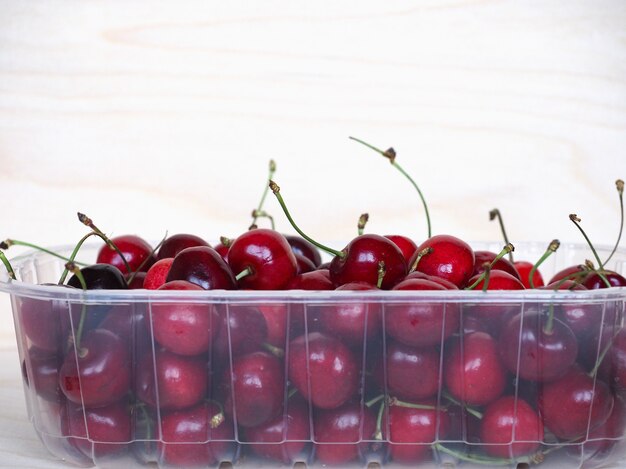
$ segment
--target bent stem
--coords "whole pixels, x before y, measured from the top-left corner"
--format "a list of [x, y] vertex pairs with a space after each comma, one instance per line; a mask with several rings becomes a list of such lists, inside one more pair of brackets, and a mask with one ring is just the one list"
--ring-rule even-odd
[[280, 188], [274, 181], [270, 181], [269, 186], [273, 193], [276, 197], [280, 205], [288, 220], [294, 229], [305, 239], [317, 247], [330, 254], [340, 258], [344, 258], [346, 253], [339, 251], [335, 250], [319, 243], [308, 236], [297, 226], [291, 215], [288, 210], [280, 192]]
[[264, 211], [256, 209], [252, 211], [252, 216], [254, 217], [255, 223], [250, 224], [249, 230], [258, 228], [257, 227], [256, 220], [258, 218], [265, 218], [269, 219], [272, 231], [273, 230], [275, 230], [275, 225], [274, 218], [269, 214], [265, 211]]
[[428, 207], [422, 192], [416, 183], [412, 178], [396, 161], [396, 151], [392, 148], [387, 149], [389, 150], [384, 151], [360, 139], [350, 136], [349, 138], [377, 152], [383, 156], [389, 159], [391, 164], [401, 173], [406, 177], [416, 190], [422, 202], [424, 208], [427, 225], [428, 238], [430, 238], [432, 233], [431, 222]]
[[[80, 344], [84, 327], [85, 319], [86, 321], [87, 305], [83, 301], [79, 323], [76, 333], [75, 338], [75, 346], [78, 357], [84, 358], [86, 351], [80, 347]], [[87, 290], [87, 286], [86, 282], [82, 273], [75, 263], [70, 261], [65, 264], [66, 270], [73, 273], [78, 279], [84, 292]]]
[[[19, 240], [13, 239], [6, 239], [4, 242], [0, 243], [0, 249], [7, 249], [12, 245], [19, 246], [28, 247], [45, 253], [65, 261], [69, 261], [70, 259], [48, 249], [35, 244]], [[85, 266], [88, 264], [82, 262], [74, 261], [77, 265]]]
[[431, 247], [427, 247], [422, 250], [418, 253], [414, 262], [410, 268], [409, 273], [415, 272], [421, 259], [424, 256], [432, 253], [435, 250]]
[[483, 418], [483, 414], [479, 411], [473, 408], [462, 403], [456, 399], [446, 391], [442, 391], [442, 396], [447, 400], [453, 404], [457, 405], [462, 408], [467, 412], [480, 420]]
[[[101, 235], [94, 231], [92, 231], [81, 238], [75, 247], [71, 254], [68, 262], [76, 264], [74, 260], [82, 246], [87, 239], [92, 236], [97, 236], [104, 240], [104, 239]], [[58, 283], [59, 285], [63, 285], [68, 275], [69, 271], [66, 267], [62, 274]]]
[[[256, 227], [256, 222], [262, 210], [269, 188], [268, 184], [266, 184], [260, 201], [258, 206], [256, 210], [252, 212], [253, 219], [248, 229], [250, 230]], [[270, 159], [269, 164], [269, 172], [267, 180], [268, 182], [271, 181], [276, 170], [276, 164], [274, 160]], [[274, 224], [272, 218], [272, 229], [274, 229]]]
[[[490, 270], [494, 266], [496, 262], [506, 255], [508, 253], [514, 251], [514, 247], [511, 243], [507, 243], [502, 250], [493, 260], [489, 265]], [[465, 290], [473, 290], [479, 283], [485, 279], [486, 275], [486, 271], [479, 276], [473, 284], [465, 288]]]
[[536, 288], [535, 287], [534, 282], [534, 275], [540, 265], [552, 254], [557, 251], [560, 246], [560, 242], [557, 238], [551, 241], [551, 242], [545, 252], [537, 262], [533, 266], [530, 271], [529, 276], [529, 284], [532, 289]]
[[[489, 216], [490, 222], [497, 218], [505, 244], [509, 244], [509, 240], [506, 232], [501, 213], [496, 207], [489, 212]], [[509, 253], [509, 261], [514, 262], [512, 253]]]
[[9, 277], [13, 280], [17, 280], [16, 275], [9, 261], [2, 250], [0, 250], [0, 259], [4, 265], [8, 273]]
[[363, 235], [364, 229], [369, 219], [369, 215], [368, 213], [364, 213], [360, 215], [357, 226], [358, 232], [358, 236]]
[[612, 251], [604, 263], [606, 265], [614, 255], [620, 243], [623, 231], [624, 223], [624, 212], [623, 199], [624, 185], [624, 181], [619, 178], [616, 182], [616, 186], [618, 193], [620, 205], [620, 227], [618, 237], [614, 247]]
[[122, 260], [124, 264], [128, 274], [132, 274], [132, 270], [125, 257], [118, 247], [113, 242], [107, 235], [94, 224], [91, 218], [82, 213], [78, 212], [77, 214], [79, 221], [90, 228], [99, 235], [104, 241], [111, 249], [115, 250]]
[[599, 270], [604, 271], [604, 266], [597, 253], [593, 245], [585, 232], [580, 225], [581, 219], [575, 214], [570, 214], [569, 217], [570, 219], [582, 234], [590, 248], [599, 266]]

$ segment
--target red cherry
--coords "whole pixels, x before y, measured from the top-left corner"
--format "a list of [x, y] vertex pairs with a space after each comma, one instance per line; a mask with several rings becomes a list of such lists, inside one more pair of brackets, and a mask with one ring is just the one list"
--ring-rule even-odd
[[[504, 271], [500, 270], [491, 270], [489, 276], [487, 290], [523, 290], [524, 286], [519, 279]], [[468, 280], [468, 285], [473, 285], [480, 277], [480, 275], [475, 275]], [[485, 281], [483, 278], [476, 286], [473, 290], [479, 291], [483, 288]]]
[[136, 272], [132, 274], [126, 274], [124, 277], [127, 283], [128, 289], [144, 289], [144, 283], [146, 276], [146, 272]]
[[318, 410], [314, 417], [314, 437], [317, 460], [324, 465], [338, 465], [345, 464], [358, 459], [366, 453], [369, 445], [368, 440], [373, 440], [376, 427], [376, 419], [371, 409], [360, 404], [348, 403], [339, 408], [327, 410]]
[[[531, 288], [530, 279], [530, 273], [535, 264], [525, 261], [516, 261], [514, 264], [519, 274], [519, 277], [523, 284], [526, 289]], [[533, 283], [535, 288], [542, 287], [545, 283], [543, 277], [537, 268], [533, 276]]]
[[299, 236], [291, 235], [284, 235], [292, 250], [294, 254], [298, 254], [303, 256], [311, 260], [315, 267], [320, 266], [321, 262], [321, 256], [319, 251], [314, 245], [303, 238]]
[[157, 256], [159, 260], [167, 258], [174, 258], [178, 253], [187, 248], [204, 246], [208, 248], [209, 244], [206, 241], [199, 237], [191, 234], [177, 234], [169, 237], [162, 243]]
[[228, 261], [232, 269], [239, 276], [238, 285], [244, 289], [269, 290], [279, 290], [284, 288], [297, 273], [297, 261], [285, 237], [276, 231], [265, 229], [255, 229], [244, 233], [235, 240], [231, 246], [228, 257]]
[[[427, 346], [438, 345], [444, 339], [448, 337], [458, 330], [459, 324], [459, 312], [457, 304], [446, 304], [440, 301], [413, 301], [405, 303], [395, 303], [386, 305], [385, 325], [387, 334], [397, 340], [407, 345], [416, 346]], [[395, 286], [393, 290], [408, 291], [427, 291], [431, 290], [436, 291], [447, 290], [443, 285], [424, 279], [408, 279]]]
[[[590, 272], [585, 278], [582, 283], [587, 289], [592, 290], [596, 289], [607, 288], [606, 284], [605, 284], [600, 275], [596, 272]], [[616, 272], [604, 270], [602, 273], [612, 287], [622, 287], [626, 286], [626, 278]]]
[[311, 291], [320, 290], [334, 290], [334, 286], [330, 280], [328, 270], [318, 270], [297, 275], [286, 285], [285, 289], [290, 290], [307, 290]]
[[218, 253], [214, 249], [207, 246], [200, 246], [187, 248], [179, 252], [174, 259], [167, 277], [167, 282], [175, 280], [184, 280], [198, 285], [207, 290], [219, 289], [232, 290], [237, 288], [236, 281], [230, 268]]
[[527, 311], [517, 315], [507, 322], [501, 332], [499, 343], [500, 355], [504, 364], [510, 372], [526, 380], [539, 381], [551, 381], [565, 374], [570, 367], [576, 360], [578, 349], [576, 338], [570, 328], [559, 320], [554, 318], [550, 322], [549, 315], [542, 312]]
[[[142, 271], [146, 272], [157, 259], [152, 252], [152, 247], [143, 239], [135, 235], [125, 235], [116, 237], [110, 239], [118, 248], [131, 269], [131, 272], [135, 272], [141, 267]], [[128, 273], [126, 266], [118, 252], [112, 248], [106, 243], [100, 250], [97, 257], [96, 264], [107, 264], [112, 265], [117, 268], [123, 273]]]
[[428, 280], [432, 282], [437, 283], [449, 290], [457, 290], [459, 289], [456, 285], [449, 281], [440, 277], [425, 274], [422, 272], [414, 271], [409, 273], [405, 279], [405, 280], [416, 279], [421, 279]]
[[437, 235], [428, 239], [419, 246], [416, 253], [410, 261], [409, 266], [413, 265], [418, 254], [428, 248], [432, 248], [432, 252], [422, 257], [416, 269], [427, 274], [440, 277], [450, 281], [460, 288], [464, 287], [471, 276], [473, 271], [475, 258], [474, 253], [470, 246], [465, 242], [455, 237], [448, 235]]
[[385, 237], [393, 242], [399, 248], [403, 255], [408, 266], [412, 257], [417, 250], [417, 245], [414, 241], [409, 238], [405, 236], [399, 235], [385, 235]]
[[439, 440], [445, 439], [450, 430], [450, 418], [444, 410], [435, 408], [436, 402], [430, 400], [417, 402], [417, 404], [426, 408], [416, 408], [400, 405], [390, 405], [387, 410], [387, 419], [383, 418], [383, 422], [387, 421], [387, 426], [383, 423], [383, 433], [388, 425], [389, 433], [388, 438], [391, 458], [393, 462], [412, 464], [427, 459], [431, 451], [432, 444]]
[[172, 258], [164, 258], [157, 261], [147, 272], [143, 285], [145, 289], [152, 290], [156, 290], [165, 283], [174, 259]]
[[35, 391], [38, 396], [50, 402], [59, 402], [62, 395], [59, 385], [59, 359], [57, 355], [33, 346], [28, 349], [23, 369], [28, 386]]
[[16, 302], [16, 308], [18, 316], [18, 321], [22, 331], [32, 344], [40, 349], [55, 353], [61, 346], [61, 322], [62, 318], [69, 318], [69, 305], [65, 302], [59, 300], [49, 299], [38, 299], [26, 297], [17, 297]]
[[444, 360], [444, 381], [451, 395], [466, 405], [473, 405], [480, 406], [488, 404], [498, 398], [503, 393], [505, 386], [505, 370], [500, 360], [496, 341], [488, 334], [481, 332], [475, 332], [453, 342]]
[[264, 316], [258, 308], [244, 304], [242, 305], [232, 305], [226, 310], [220, 310], [221, 324], [219, 330], [222, 332], [215, 337], [214, 346], [214, 363], [228, 363], [230, 355], [235, 356], [254, 351], [257, 351], [262, 344], [267, 341], [268, 333], [268, 324]]
[[177, 355], [166, 350], [157, 349], [154, 355], [147, 353], [140, 359], [136, 371], [136, 379], [135, 388], [138, 398], [151, 406], [169, 410], [176, 409], [183, 409], [199, 403], [205, 396], [209, 379], [208, 367], [206, 361], [199, 357], [188, 357]]
[[608, 419], [614, 404], [614, 400], [608, 386], [601, 380], [592, 378], [574, 366], [562, 377], [555, 381], [545, 384], [541, 390], [538, 398], [539, 410], [544, 420], [544, 425], [557, 437], [564, 440], [571, 440], [586, 435], [587, 431], [600, 425]]
[[157, 451], [159, 455], [159, 464], [165, 464], [177, 467], [191, 467], [212, 465], [219, 461], [229, 459], [232, 455], [235, 437], [232, 421], [228, 417], [224, 417], [219, 407], [211, 402], [204, 402], [188, 409], [168, 412], [161, 415], [161, 437], [157, 442]]
[[[579, 281], [585, 277], [585, 275], [588, 271], [584, 265], [574, 265], [566, 268], [558, 272], [549, 280], [548, 284], [554, 284], [564, 279], [569, 277], [574, 281]], [[574, 274], [580, 274], [573, 277], [570, 277]]]
[[331, 262], [330, 269], [330, 277], [335, 286], [353, 282], [363, 282], [377, 287], [381, 262], [384, 262], [385, 272], [382, 282], [381, 288], [387, 290], [391, 288], [404, 278], [407, 273], [407, 264], [399, 248], [389, 239], [373, 234], [365, 234], [354, 238], [342, 251], [344, 257], [336, 256]]
[[222, 385], [225, 398], [225, 410], [228, 415], [232, 415], [238, 425], [244, 427], [255, 427], [263, 424], [274, 418], [281, 412], [285, 390], [284, 367], [276, 357], [265, 352], [255, 352], [250, 354], [236, 357], [232, 364], [232, 370], [226, 370], [222, 380]]
[[59, 373], [60, 386], [66, 397], [72, 402], [82, 404], [86, 407], [95, 407], [108, 405], [121, 399], [130, 389], [131, 376], [130, 375], [131, 359], [128, 347], [116, 334], [104, 329], [95, 329], [86, 333], [82, 338], [79, 350], [74, 349], [66, 356]]
[[262, 425], [245, 429], [245, 441], [256, 455], [290, 465], [302, 451], [310, 438], [310, 420], [308, 406], [305, 401], [299, 398], [291, 398], [288, 402], [287, 409], [283, 416], [282, 413]]
[[481, 443], [484, 443], [483, 449], [489, 455], [493, 457], [511, 459], [535, 453], [539, 448], [544, 438], [544, 428], [540, 417], [528, 403], [521, 399], [511, 396], [505, 396], [488, 405], [481, 420], [480, 433]]
[[135, 308], [131, 305], [120, 304], [112, 307], [98, 326], [99, 329], [105, 329], [111, 331], [123, 340], [126, 344], [134, 344], [135, 350], [143, 350], [147, 347], [151, 347], [151, 339], [148, 324], [147, 326], [146, 316], [143, 310], [142, 305]]
[[[155, 340], [162, 346], [175, 353], [183, 355], [197, 355], [208, 351], [219, 329], [220, 321], [215, 306], [201, 301], [196, 303], [186, 302], [159, 302], [152, 303], [152, 329]], [[200, 291], [203, 289], [195, 284], [179, 280], [168, 282], [160, 287], [158, 291]]]
[[[484, 264], [493, 262], [498, 254], [490, 251], [475, 251], [475, 262], [472, 277], [483, 273], [485, 269]], [[520, 274], [513, 263], [504, 257], [497, 260], [490, 270], [501, 270], [506, 272], [520, 280]]]
[[298, 274], [315, 271], [316, 267], [312, 261], [308, 258], [303, 255], [297, 253], [293, 253], [296, 259], [297, 265], [297, 270]]
[[289, 380], [307, 400], [311, 401], [316, 407], [324, 409], [331, 409], [339, 407], [357, 394], [359, 381], [359, 364], [348, 347], [336, 339], [318, 332], [314, 332], [294, 339], [289, 346], [288, 369]]

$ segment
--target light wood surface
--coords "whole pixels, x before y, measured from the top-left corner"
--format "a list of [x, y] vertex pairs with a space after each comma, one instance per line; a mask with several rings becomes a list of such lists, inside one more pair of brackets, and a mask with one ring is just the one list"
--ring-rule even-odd
[[[49, 245], [74, 243], [85, 231], [75, 220], [75, 211], [85, 211], [108, 233], [135, 232], [157, 240], [167, 228], [171, 233], [188, 231], [213, 239], [243, 231], [263, 189], [269, 157], [278, 161], [277, 182], [301, 226], [320, 239], [345, 239], [355, 234], [358, 214], [369, 211], [371, 232], [408, 234], [420, 242], [426, 235], [421, 206], [411, 187], [380, 156], [346, 139], [353, 134], [383, 148], [394, 145], [400, 163], [413, 174], [430, 203], [434, 233], [448, 232], [467, 239], [499, 239], [497, 225], [488, 221], [487, 212], [497, 206], [503, 212], [511, 240], [582, 240], [566, 215], [578, 212], [594, 241], [610, 245], [617, 235], [619, 216], [614, 180], [626, 176], [626, 4], [623, 0], [565, 1], [428, 0], [383, 2], [237, 2], [112, 0], [0, 2], [0, 238], [11, 237]], [[1, 380], [0, 461], [1, 467], [53, 467], [26, 420], [7, 297], [0, 297]], [[271, 195], [267, 204], [283, 231], [290, 231]]]

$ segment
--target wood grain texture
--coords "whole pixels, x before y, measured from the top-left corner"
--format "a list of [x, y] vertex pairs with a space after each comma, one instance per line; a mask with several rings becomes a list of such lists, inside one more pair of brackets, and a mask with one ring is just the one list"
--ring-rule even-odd
[[[403, 166], [414, 175], [430, 203], [434, 233], [452, 233], [467, 239], [498, 239], [499, 231], [486, 214], [496, 206], [503, 212], [511, 240], [581, 241], [567, 214], [578, 213], [593, 240], [603, 245], [614, 242], [619, 220], [614, 180], [626, 174], [626, 3], [621, 0], [573, 1], [447, 0], [328, 2], [89, 1], [20, 2], [0, 0], [0, 238], [11, 237], [47, 244], [73, 243], [85, 232], [73, 213], [86, 211], [108, 233], [136, 232], [157, 240], [165, 230], [194, 232], [210, 239], [236, 235], [249, 225], [248, 215], [262, 193], [268, 158], [278, 161], [277, 183], [303, 228], [321, 239], [346, 239], [355, 234], [358, 214], [370, 212], [369, 231], [407, 234], [419, 241], [426, 235], [421, 205], [410, 187], [382, 158], [347, 139], [352, 134], [383, 148], [394, 145]], [[0, 297], [0, 337], [12, 344], [8, 300]], [[275, 214], [282, 230], [291, 231], [271, 196], [266, 207]], [[3, 452], [11, 448], [6, 417], [1, 418]]]

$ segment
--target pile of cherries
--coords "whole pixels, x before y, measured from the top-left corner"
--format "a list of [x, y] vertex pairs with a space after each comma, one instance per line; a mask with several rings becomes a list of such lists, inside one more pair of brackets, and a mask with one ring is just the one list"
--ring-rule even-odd
[[[558, 452], [575, 462], [606, 456], [623, 437], [626, 421], [626, 331], [623, 327], [624, 294], [607, 301], [584, 302], [574, 299], [575, 291], [626, 286], [624, 276], [589, 262], [560, 271], [545, 285], [537, 266], [559, 247], [554, 240], [538, 264], [507, 260], [514, 247], [507, 243], [502, 252], [474, 251], [465, 241], [450, 235], [431, 235], [419, 245], [403, 235], [359, 234], [340, 251], [321, 246], [295, 227], [302, 237], [256, 227], [212, 247], [198, 235], [182, 234], [166, 237], [156, 249], [135, 234], [108, 239], [87, 216], [78, 216], [92, 230], [74, 250], [58, 288], [119, 290], [134, 289], [169, 291], [173, 294], [156, 294], [147, 302], [84, 303], [23, 297], [17, 300], [18, 331], [22, 341], [24, 378], [38, 405], [53, 404], [58, 434], [75, 461], [102, 464], [128, 456], [177, 467], [204, 466], [256, 457], [286, 464], [302, 461], [331, 465], [373, 461], [413, 465], [423, 461], [452, 459], [484, 464], [538, 463]], [[522, 290], [529, 287], [564, 292], [563, 300], [548, 291], [542, 299], [483, 301], [476, 294], [456, 302], [456, 290]], [[84, 239], [93, 235], [105, 239], [95, 264], [78, 268], [75, 258]], [[245, 295], [228, 296], [231, 290], [307, 290], [307, 295], [268, 296], [265, 301], [247, 301]], [[206, 298], [191, 291], [223, 290], [223, 296]], [[270, 186], [292, 223], [276, 184]], [[318, 246], [333, 256], [323, 264]], [[331, 289], [354, 294], [331, 295]], [[382, 299], [377, 291], [390, 290]]]

